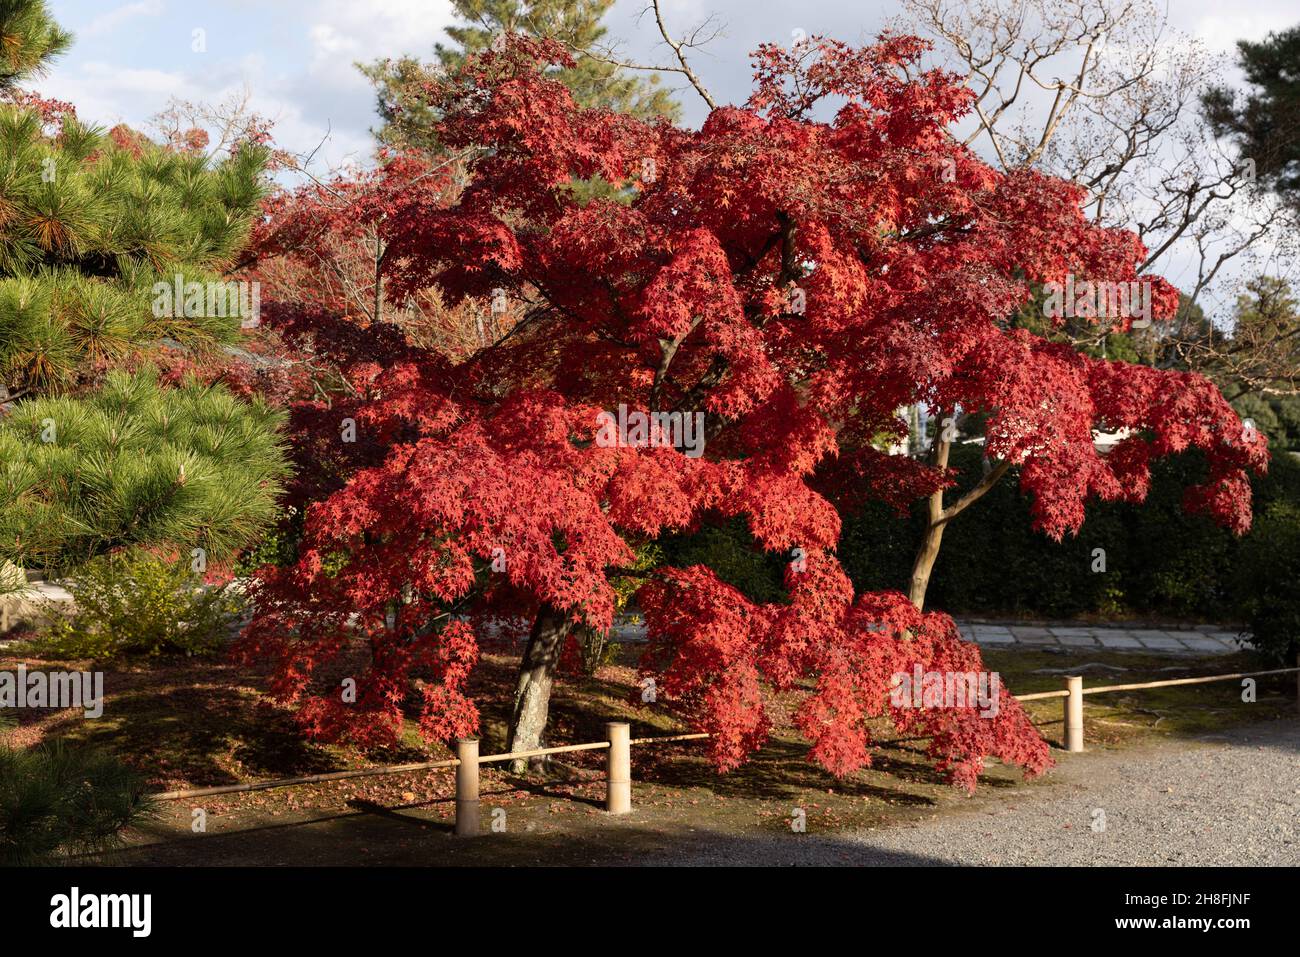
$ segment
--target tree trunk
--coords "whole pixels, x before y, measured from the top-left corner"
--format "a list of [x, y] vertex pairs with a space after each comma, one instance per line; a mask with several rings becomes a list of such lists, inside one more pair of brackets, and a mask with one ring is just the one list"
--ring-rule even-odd
[[[935, 489], [927, 504], [926, 533], [920, 542], [916, 560], [911, 567], [911, 580], [907, 587], [907, 596], [919, 612], [926, 610], [926, 589], [930, 587], [930, 574], [939, 555], [939, 547], [944, 538], [944, 489]], [[930, 453], [930, 464], [941, 471], [948, 467], [948, 451], [952, 448], [945, 426], [946, 420], [941, 416], [935, 432], [935, 442]]]
[[924, 603], [932, 569], [939, 554], [944, 525], [931, 523], [926, 530], [916, 556], [910, 580], [908, 597], [918, 610], [924, 610]]
[[[543, 740], [555, 670], [570, 624], [566, 616], [547, 606], [543, 606], [534, 623], [521, 662], [507, 742], [507, 751], [528, 751], [544, 747]], [[542, 758], [512, 760], [510, 770], [518, 775], [528, 769], [540, 770], [545, 763]]]
[[[988, 492], [1009, 471], [1010, 463], [1005, 461], [995, 463], [985, 458], [983, 478], [949, 507], [945, 507], [943, 489], [936, 490], [928, 499], [927, 526], [916, 555], [909, 585], [909, 599], [919, 611], [923, 609], [931, 573], [940, 551], [941, 542], [947, 523]], [[939, 423], [940, 432], [936, 435], [932, 449], [931, 466], [943, 471], [948, 465], [951, 442], [943, 438], [945, 428], [944, 423], [953, 421], [941, 419]]]

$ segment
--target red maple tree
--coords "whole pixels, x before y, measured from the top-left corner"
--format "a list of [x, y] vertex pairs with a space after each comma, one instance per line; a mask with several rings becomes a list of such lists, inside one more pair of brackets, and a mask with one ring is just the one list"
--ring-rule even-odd
[[[718, 767], [734, 767], [765, 740], [772, 691], [802, 693], [796, 719], [817, 762], [839, 775], [870, 764], [868, 719], [887, 714], [899, 728], [931, 737], [930, 752], [959, 784], [972, 787], [987, 755], [1039, 772], [1050, 764], [1046, 746], [1005, 688], [995, 718], [968, 707], [901, 708], [890, 701], [891, 678], [900, 671], [981, 672], [980, 656], [943, 613], [925, 613], [902, 593], [856, 594], [836, 559], [839, 495], [884, 499], [902, 507], [952, 484], [948, 470], [881, 450], [906, 430], [897, 410], [911, 403], [987, 414], [986, 453], [1016, 466], [1039, 528], [1058, 536], [1079, 527], [1089, 497], [1142, 499], [1151, 458], [1195, 447], [1209, 460], [1209, 480], [1186, 503], [1239, 530], [1250, 522], [1248, 470], [1265, 468], [1266, 450], [1204, 378], [1091, 359], [1012, 325], [1043, 282], [1073, 276], [1131, 282], [1144, 251], [1134, 234], [1098, 228], [1081, 215], [1079, 187], [1026, 170], [1000, 174], [949, 135], [972, 99], [954, 76], [914, 69], [923, 41], [890, 35], [861, 50], [819, 39], [797, 53], [769, 46], [756, 53], [756, 91], [746, 106], [715, 109], [699, 131], [578, 106], [546, 68], [571, 62], [557, 44], [513, 36], [428, 89], [447, 149], [474, 152], [456, 198], [392, 195], [383, 216], [389, 289], [397, 296], [437, 286], [452, 303], [506, 293], [526, 306], [511, 334], [456, 364], [391, 334], [359, 336], [321, 309], [291, 308], [279, 320], [287, 335], [330, 341], [351, 385], [347, 397], [298, 409], [304, 531], [297, 564], [261, 571], [257, 616], [239, 643], [240, 654], [276, 661], [275, 694], [297, 705], [310, 734], [378, 745], [395, 739], [415, 675], [421, 677], [420, 728], [432, 739], [475, 733], [479, 712], [464, 691], [488, 623], [521, 616], [531, 623], [515, 692], [510, 749], [539, 746], [556, 662], [573, 625], [610, 626], [616, 577], [638, 575], [650, 641], [643, 665], [663, 697], [706, 732]], [[664, 532], [742, 515], [762, 549], [790, 553], [787, 603], [755, 604], [703, 567], [632, 570], [638, 547]], [[706, 445], [700, 457], [652, 441], [600, 442], [601, 413], [623, 405], [630, 411], [701, 414]], [[372, 651], [353, 703], [317, 677], [361, 636]], [[1109, 457], [1094, 450], [1093, 427], [1131, 430]], [[1178, 293], [1158, 280], [1153, 298], [1157, 317], [1172, 316]]]
[[353, 173], [341, 172], [323, 180], [307, 174], [310, 180], [298, 188], [280, 191], [269, 198], [237, 269], [241, 277], [259, 281], [265, 298], [285, 307], [323, 310], [361, 326], [382, 323], [398, 326], [411, 343], [461, 360], [507, 331], [515, 308], [508, 302], [494, 310], [492, 303], [463, 302], [455, 307], [444, 302], [439, 288], [403, 289], [400, 299], [391, 295], [387, 282], [396, 265], [391, 261], [394, 227], [387, 219], [396, 209], [445, 206], [455, 198], [463, 173], [464, 161], [458, 154], [434, 160], [415, 151], [402, 152], [380, 150], [378, 167]]

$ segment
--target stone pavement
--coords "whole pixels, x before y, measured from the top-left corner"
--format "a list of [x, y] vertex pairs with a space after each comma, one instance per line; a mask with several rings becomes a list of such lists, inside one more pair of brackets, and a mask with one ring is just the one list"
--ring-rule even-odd
[[[1240, 650], [1235, 632], [1216, 625], [1203, 625], [1180, 629], [1121, 625], [1053, 624], [1028, 625], [956, 619], [963, 637], [986, 648], [1031, 648], [1085, 649], [1129, 651], [1161, 655], [1227, 655]], [[615, 641], [644, 641], [644, 625], [621, 620], [614, 625]]]
[[1240, 650], [1235, 632], [1223, 630], [1221, 626], [1203, 625], [1185, 629], [1099, 625], [1032, 625], [987, 623], [959, 620], [958, 624], [962, 635], [984, 647], [999, 648], [1090, 648], [1100, 650], [1122, 650], [1171, 655], [1188, 654], [1229, 654]]
[[[1118, 625], [1002, 623], [958, 618], [957, 622], [962, 635], [983, 647], [1000, 648], [1039, 648], [1117, 650], [1169, 655], [1202, 655], [1229, 654], [1240, 650], [1235, 632], [1211, 624], [1182, 629]], [[71, 594], [55, 583], [38, 582], [21, 596], [0, 596], [0, 623], [9, 626], [33, 615], [47, 602], [71, 602]], [[613, 630], [615, 641], [644, 641], [644, 623], [625, 619], [615, 623]]]

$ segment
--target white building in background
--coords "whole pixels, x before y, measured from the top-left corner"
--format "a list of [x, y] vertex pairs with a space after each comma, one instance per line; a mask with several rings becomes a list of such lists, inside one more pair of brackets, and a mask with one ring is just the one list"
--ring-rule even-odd
[[1133, 430], [1126, 428], [1122, 428], [1113, 432], [1101, 432], [1094, 430], [1093, 442], [1098, 453], [1104, 455], [1110, 452], [1113, 447], [1131, 435]]
[[[921, 437], [917, 445], [916, 454], [930, 446], [926, 436], [929, 417], [924, 406], [910, 407], [900, 407], [897, 413], [899, 417], [910, 423], [914, 434]], [[1133, 431], [1127, 427], [1110, 432], [1093, 430], [1093, 440], [1095, 448], [1099, 454], [1106, 455], [1119, 443], [1131, 435]], [[884, 450], [891, 455], [904, 455], [913, 454], [911, 447], [913, 436], [907, 436], [887, 446]], [[968, 444], [983, 445], [985, 440], [982, 436], [962, 440], [960, 444]]]

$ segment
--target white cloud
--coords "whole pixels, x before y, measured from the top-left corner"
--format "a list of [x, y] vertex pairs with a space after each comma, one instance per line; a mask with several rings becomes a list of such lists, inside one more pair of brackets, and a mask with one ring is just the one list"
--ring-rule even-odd
[[[250, 108], [274, 121], [275, 142], [293, 152], [309, 152], [325, 141], [316, 158], [331, 167], [349, 159], [367, 161], [374, 145], [368, 128], [376, 122], [371, 87], [353, 64], [406, 53], [427, 57], [453, 19], [450, 0], [386, 0], [382, 3], [360, 3], [353, 0], [293, 0], [276, 11], [293, 32], [271, 31], [237, 49], [236, 57], [221, 58], [212, 51], [190, 64], [183, 60], [155, 68], [144, 67], [137, 56], [123, 63], [110, 62], [114, 54], [101, 51], [90, 61], [71, 55], [38, 84], [43, 93], [72, 102], [84, 120], [106, 126], [124, 122], [141, 129], [174, 98], [215, 104], [243, 88], [252, 92]], [[66, 24], [86, 38], [110, 33], [133, 21], [166, 13], [164, 0], [139, 0], [110, 9], [87, 24]], [[239, 16], [254, 16], [255, 3], [239, 11]], [[168, 29], [164, 22], [148, 30]]]
[[1260, 41], [1270, 32], [1279, 32], [1293, 26], [1297, 18], [1294, 13], [1278, 10], [1271, 12], [1259, 12], [1232, 14], [1216, 13], [1199, 18], [1191, 29], [1192, 33], [1206, 44], [1207, 48], [1218, 52], [1235, 53], [1237, 40]]
[[164, 12], [165, 6], [162, 0], [139, 0], [114, 9], [97, 17], [82, 31], [87, 37], [111, 32], [123, 23], [134, 18], [142, 16], [157, 16]]
[[308, 34], [312, 49], [308, 71], [315, 81], [342, 88], [368, 89], [368, 83], [354, 67], [354, 63], [407, 54], [428, 57], [435, 42], [445, 38], [444, 29], [454, 21], [450, 0], [388, 0], [380, 5], [368, 5], [345, 0], [326, 0], [315, 13]]
[[151, 69], [127, 68], [99, 61], [82, 63], [77, 70], [55, 70], [40, 82], [39, 88], [43, 94], [73, 103], [82, 121], [108, 126], [121, 122], [137, 125], [161, 109], [171, 96], [189, 99], [197, 97], [201, 91], [181, 73]]
[[[72, 101], [86, 120], [106, 124], [122, 120], [138, 126], [163, 109], [171, 96], [210, 102], [247, 85], [256, 109], [276, 120], [276, 141], [295, 152], [312, 150], [329, 129], [333, 139], [320, 155], [334, 164], [350, 154], [364, 158], [371, 148], [368, 128], [376, 123], [373, 92], [353, 63], [406, 54], [427, 58], [454, 19], [450, 0], [188, 0], [183, 5], [157, 0], [119, 0], [114, 4], [68, 4], [83, 12], [80, 20], [68, 14], [66, 25], [84, 38], [38, 85], [45, 93]], [[670, 28], [679, 35], [714, 12], [728, 29], [693, 60], [716, 97], [727, 102], [742, 102], [750, 90], [747, 52], [762, 40], [788, 38], [794, 26], [854, 41], [873, 34], [884, 18], [898, 12], [897, 1], [804, 0], [793, 15], [789, 7], [738, 0], [664, 0]], [[1169, 10], [1173, 24], [1202, 38], [1213, 49], [1230, 52], [1237, 38], [1257, 39], [1296, 20], [1293, 0], [1258, 0], [1247, 9], [1223, 9], [1222, 0], [1181, 0]], [[607, 21], [612, 39], [625, 41], [627, 55], [644, 61], [669, 60], [652, 22], [638, 17], [645, 0], [617, 0]], [[191, 18], [199, 13], [210, 29], [209, 52], [202, 57], [188, 56]], [[669, 86], [678, 89], [690, 125], [702, 120], [705, 108], [678, 77], [668, 77]]]
[[43, 94], [74, 103], [82, 120], [109, 128], [121, 122], [141, 129], [173, 99], [216, 104], [244, 90], [251, 91], [250, 109], [274, 121], [273, 134], [277, 143], [295, 152], [309, 152], [324, 140], [318, 160], [331, 167], [350, 157], [365, 161], [374, 146], [366, 128], [309, 117], [296, 97], [285, 91], [275, 77], [267, 75], [264, 57], [251, 55], [220, 70], [190, 73], [149, 69], [125, 69], [102, 61], [85, 62], [75, 71], [63, 70], [52, 73], [41, 85]]

